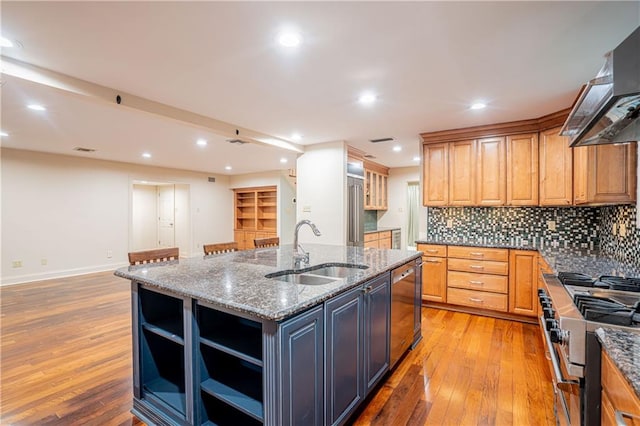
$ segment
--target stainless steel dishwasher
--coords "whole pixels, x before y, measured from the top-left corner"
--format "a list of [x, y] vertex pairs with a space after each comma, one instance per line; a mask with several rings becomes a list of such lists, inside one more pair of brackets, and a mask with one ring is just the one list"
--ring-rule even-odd
[[390, 366], [392, 369], [399, 359], [412, 343], [414, 335], [414, 311], [415, 307], [414, 303], [416, 291], [416, 266], [414, 261], [392, 270], [391, 295], [391, 327], [390, 350]]

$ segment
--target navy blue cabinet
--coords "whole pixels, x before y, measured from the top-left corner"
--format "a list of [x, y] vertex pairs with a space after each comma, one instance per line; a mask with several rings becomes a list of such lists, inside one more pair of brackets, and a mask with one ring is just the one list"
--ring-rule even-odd
[[315, 425], [319, 426], [324, 424], [323, 401], [324, 379], [324, 338], [323, 307], [320, 306], [283, 323], [280, 328], [280, 338], [281, 356], [280, 369], [282, 388], [282, 425]]
[[390, 274], [385, 274], [330, 300], [325, 303], [326, 386], [325, 390], [326, 424], [334, 425], [344, 423], [363, 399], [367, 393], [387, 371], [389, 366]]
[[414, 302], [414, 337], [412, 347], [413, 349], [422, 338], [421, 329], [421, 318], [422, 296], [422, 261], [420, 258], [416, 260], [416, 271], [415, 275], [416, 279], [415, 287]]

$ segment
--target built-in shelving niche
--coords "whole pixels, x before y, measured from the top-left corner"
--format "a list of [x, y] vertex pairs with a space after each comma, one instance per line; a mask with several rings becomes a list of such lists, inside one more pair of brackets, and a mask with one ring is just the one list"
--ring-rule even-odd
[[261, 323], [202, 306], [197, 305], [197, 321], [199, 332], [199, 360], [201, 404], [201, 416], [205, 424], [227, 425], [248, 424], [262, 424], [264, 417], [263, 390], [262, 329]]

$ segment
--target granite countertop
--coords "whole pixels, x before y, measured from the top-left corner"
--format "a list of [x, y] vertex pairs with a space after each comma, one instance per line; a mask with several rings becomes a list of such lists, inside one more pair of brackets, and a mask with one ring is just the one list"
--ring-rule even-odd
[[124, 267], [115, 271], [116, 276], [136, 281], [216, 305], [266, 319], [279, 321], [307, 308], [316, 305], [333, 296], [398, 266], [420, 257], [420, 252], [404, 250], [395, 250], [313, 244], [305, 244], [304, 249], [310, 253], [310, 265], [329, 263], [346, 263], [368, 265], [368, 269], [356, 269], [346, 278], [320, 285], [302, 285], [266, 278], [265, 274], [293, 268], [293, 246], [289, 245], [177, 260], [155, 264]]
[[398, 227], [378, 227], [377, 229], [367, 230], [364, 231], [365, 234], [371, 233], [388, 231], [399, 230], [402, 228]]
[[540, 247], [524, 245], [519, 241], [489, 241], [482, 239], [467, 239], [463, 240], [451, 239], [425, 239], [416, 241], [416, 243], [423, 244], [449, 245], [528, 250], [537, 250], [555, 273], [562, 271], [581, 272], [596, 278], [602, 275], [608, 275], [630, 277], [640, 277], [640, 266], [615, 260], [597, 250], [577, 247], [554, 247], [550, 246]]
[[609, 327], [596, 328], [596, 334], [601, 343], [603, 348], [611, 358], [613, 362], [631, 386], [640, 399], [640, 332], [627, 331]]

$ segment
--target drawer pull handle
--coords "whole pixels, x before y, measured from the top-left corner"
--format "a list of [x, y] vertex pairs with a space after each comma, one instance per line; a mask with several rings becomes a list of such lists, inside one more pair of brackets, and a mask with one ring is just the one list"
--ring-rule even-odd
[[437, 260], [432, 260], [429, 259], [425, 260], [425, 262], [430, 263], [441, 263], [441, 261]]
[[474, 298], [469, 298], [470, 301], [478, 303], [483, 303], [483, 300], [482, 299]]
[[439, 251], [436, 249], [426, 249], [425, 251], [429, 253], [436, 253]]
[[615, 414], [616, 424], [618, 426], [627, 426], [627, 422], [623, 419], [627, 418], [631, 420], [640, 420], [640, 417], [636, 415], [630, 413], [624, 412], [617, 410], [615, 410]]
[[484, 269], [484, 266], [480, 265], [470, 265], [470, 268], [475, 269]]
[[469, 283], [475, 285], [482, 285], [485, 283], [481, 281], [469, 280]]
[[484, 253], [478, 252], [470, 252], [471, 257], [472, 256], [476, 256], [483, 257], [484, 255]]

